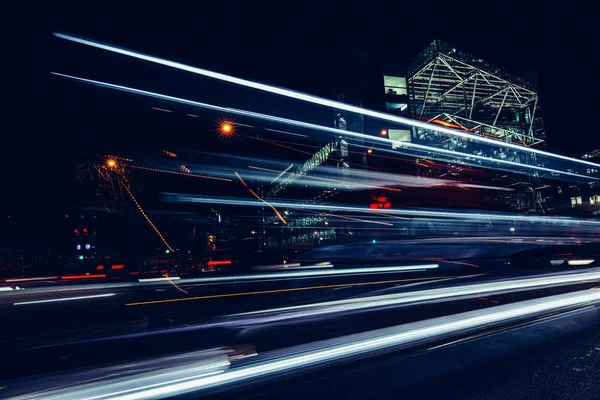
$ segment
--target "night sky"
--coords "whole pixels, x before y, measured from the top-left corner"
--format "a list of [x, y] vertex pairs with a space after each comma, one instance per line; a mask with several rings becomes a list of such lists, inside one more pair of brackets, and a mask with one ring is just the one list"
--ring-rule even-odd
[[[347, 83], [360, 79], [366, 86], [377, 85], [383, 72], [403, 74], [406, 66], [431, 40], [438, 38], [460, 49], [474, 54], [516, 75], [537, 74], [549, 148], [567, 154], [600, 147], [597, 129], [588, 127], [597, 114], [596, 95], [600, 90], [597, 74], [600, 69], [597, 53], [598, 24], [592, 11], [583, 9], [543, 9], [532, 4], [505, 5], [480, 2], [475, 8], [448, 2], [442, 7], [430, 3], [419, 6], [395, 2], [386, 5], [376, 2], [281, 2], [270, 4], [262, 2], [189, 2], [190, 7], [162, 1], [137, 3], [121, 2], [110, 6], [103, 2], [80, 2], [76, 5], [33, 6], [17, 11], [13, 19], [12, 43], [18, 61], [15, 73], [9, 84], [16, 89], [17, 112], [7, 119], [8, 132], [13, 132], [6, 158], [14, 168], [7, 182], [15, 194], [2, 200], [5, 207], [23, 207], [23, 198], [44, 201], [51, 197], [52, 177], [67, 165], [72, 154], [80, 150], [76, 141], [63, 140], [57, 115], [65, 116], [65, 105], [78, 99], [65, 99], [59, 83], [47, 73], [57, 66], [68, 66], [71, 61], [81, 63], [82, 52], [65, 53], [52, 32], [70, 33], [228, 74], [331, 97]], [[349, 63], [361, 65], [361, 76], [352, 75]], [[367, 92], [364, 99], [367, 106], [377, 105]], [[85, 126], [83, 114], [73, 118]], [[45, 185], [46, 192], [40, 196], [38, 191]], [[183, 78], [174, 85], [186, 85]], [[143, 81], [144, 75], [134, 77]]]

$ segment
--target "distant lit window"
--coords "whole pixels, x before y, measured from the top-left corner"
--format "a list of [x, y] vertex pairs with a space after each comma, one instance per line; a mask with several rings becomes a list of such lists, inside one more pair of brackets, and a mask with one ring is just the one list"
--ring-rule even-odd
[[571, 206], [574, 207], [582, 204], [582, 200], [581, 196], [576, 196], [578, 197], [571, 197]]
[[600, 204], [600, 195], [592, 195], [594, 196], [590, 196], [590, 204]]
[[407, 94], [406, 78], [404, 77], [384, 76], [384, 85], [386, 94], [405, 95]]
[[562, 193], [562, 188], [563, 187], [559, 186], [557, 187], [557, 191], [559, 194]]
[[393, 149], [397, 148], [402, 147], [401, 141], [402, 142], [411, 142], [411, 134], [410, 130], [389, 129], [388, 132], [388, 137], [393, 141], [392, 146]]

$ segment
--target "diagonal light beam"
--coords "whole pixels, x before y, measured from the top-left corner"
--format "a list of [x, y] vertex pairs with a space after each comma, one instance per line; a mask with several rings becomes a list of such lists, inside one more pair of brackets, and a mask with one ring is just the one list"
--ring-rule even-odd
[[542, 155], [600, 168], [600, 164], [535, 149], [484, 137], [458, 130], [448, 128], [433, 124], [371, 110], [287, 89], [235, 77], [161, 58], [110, 45], [61, 33], [54, 33], [55, 37], [78, 43], [116, 53], [166, 66], [238, 85], [295, 99], [364, 115], [387, 121], [413, 126], [454, 136], [467, 137], [472, 140]]

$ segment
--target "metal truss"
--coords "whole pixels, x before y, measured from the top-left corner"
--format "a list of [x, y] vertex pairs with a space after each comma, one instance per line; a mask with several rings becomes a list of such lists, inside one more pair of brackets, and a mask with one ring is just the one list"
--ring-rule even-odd
[[420, 57], [421, 66], [411, 71], [408, 77], [408, 88], [412, 112], [417, 115], [454, 123], [463, 129], [479, 134], [492, 137], [504, 141], [513, 142], [528, 146], [535, 145], [544, 142], [543, 121], [539, 118], [538, 95], [527, 83], [518, 78], [512, 77], [474, 57], [450, 48], [442, 42], [434, 41]]
[[454, 127], [484, 136], [487, 136], [496, 139], [511, 142], [516, 142], [525, 146], [529, 146], [539, 144], [544, 142], [544, 140], [525, 134], [517, 132], [498, 126], [491, 125], [455, 115], [444, 113], [429, 119], [428, 122], [439, 122], [443, 121], [448, 122]]

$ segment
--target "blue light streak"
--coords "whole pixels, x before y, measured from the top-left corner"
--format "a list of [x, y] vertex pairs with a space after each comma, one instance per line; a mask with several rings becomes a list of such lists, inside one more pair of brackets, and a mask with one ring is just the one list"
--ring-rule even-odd
[[283, 88], [243, 79], [161, 58], [110, 45], [61, 33], [53, 33], [56, 37], [89, 46], [154, 63], [185, 71], [238, 85], [311, 103], [330, 107], [372, 117], [383, 120], [421, 128], [454, 136], [465, 137], [481, 142], [516, 149], [523, 151], [560, 159], [600, 168], [600, 164], [539, 150], [476, 135], [463, 131], [452, 129], [435, 124], [414, 120], [404, 117], [396, 116], [367, 109]]
[[[230, 113], [269, 121], [314, 130], [362, 138], [389, 145], [395, 142], [387, 138], [379, 137], [318, 125], [254, 112], [250, 111], [218, 106], [214, 105], [138, 89], [64, 74], [55, 72], [50, 73], [54, 75], [86, 83], [139, 95], [152, 97], [163, 100], [216, 111]], [[470, 158], [493, 163], [515, 166], [564, 175], [573, 176], [590, 180], [600, 180], [600, 178], [591, 177], [574, 173], [536, 166], [480, 156], [466, 154], [449, 150], [406, 142], [402, 142], [403, 146], [417, 149], [446, 154], [450, 154], [456, 157]], [[507, 144], [503, 142], [494, 141], [494, 145]], [[519, 148], [522, 150], [532, 150], [525, 148]]]

